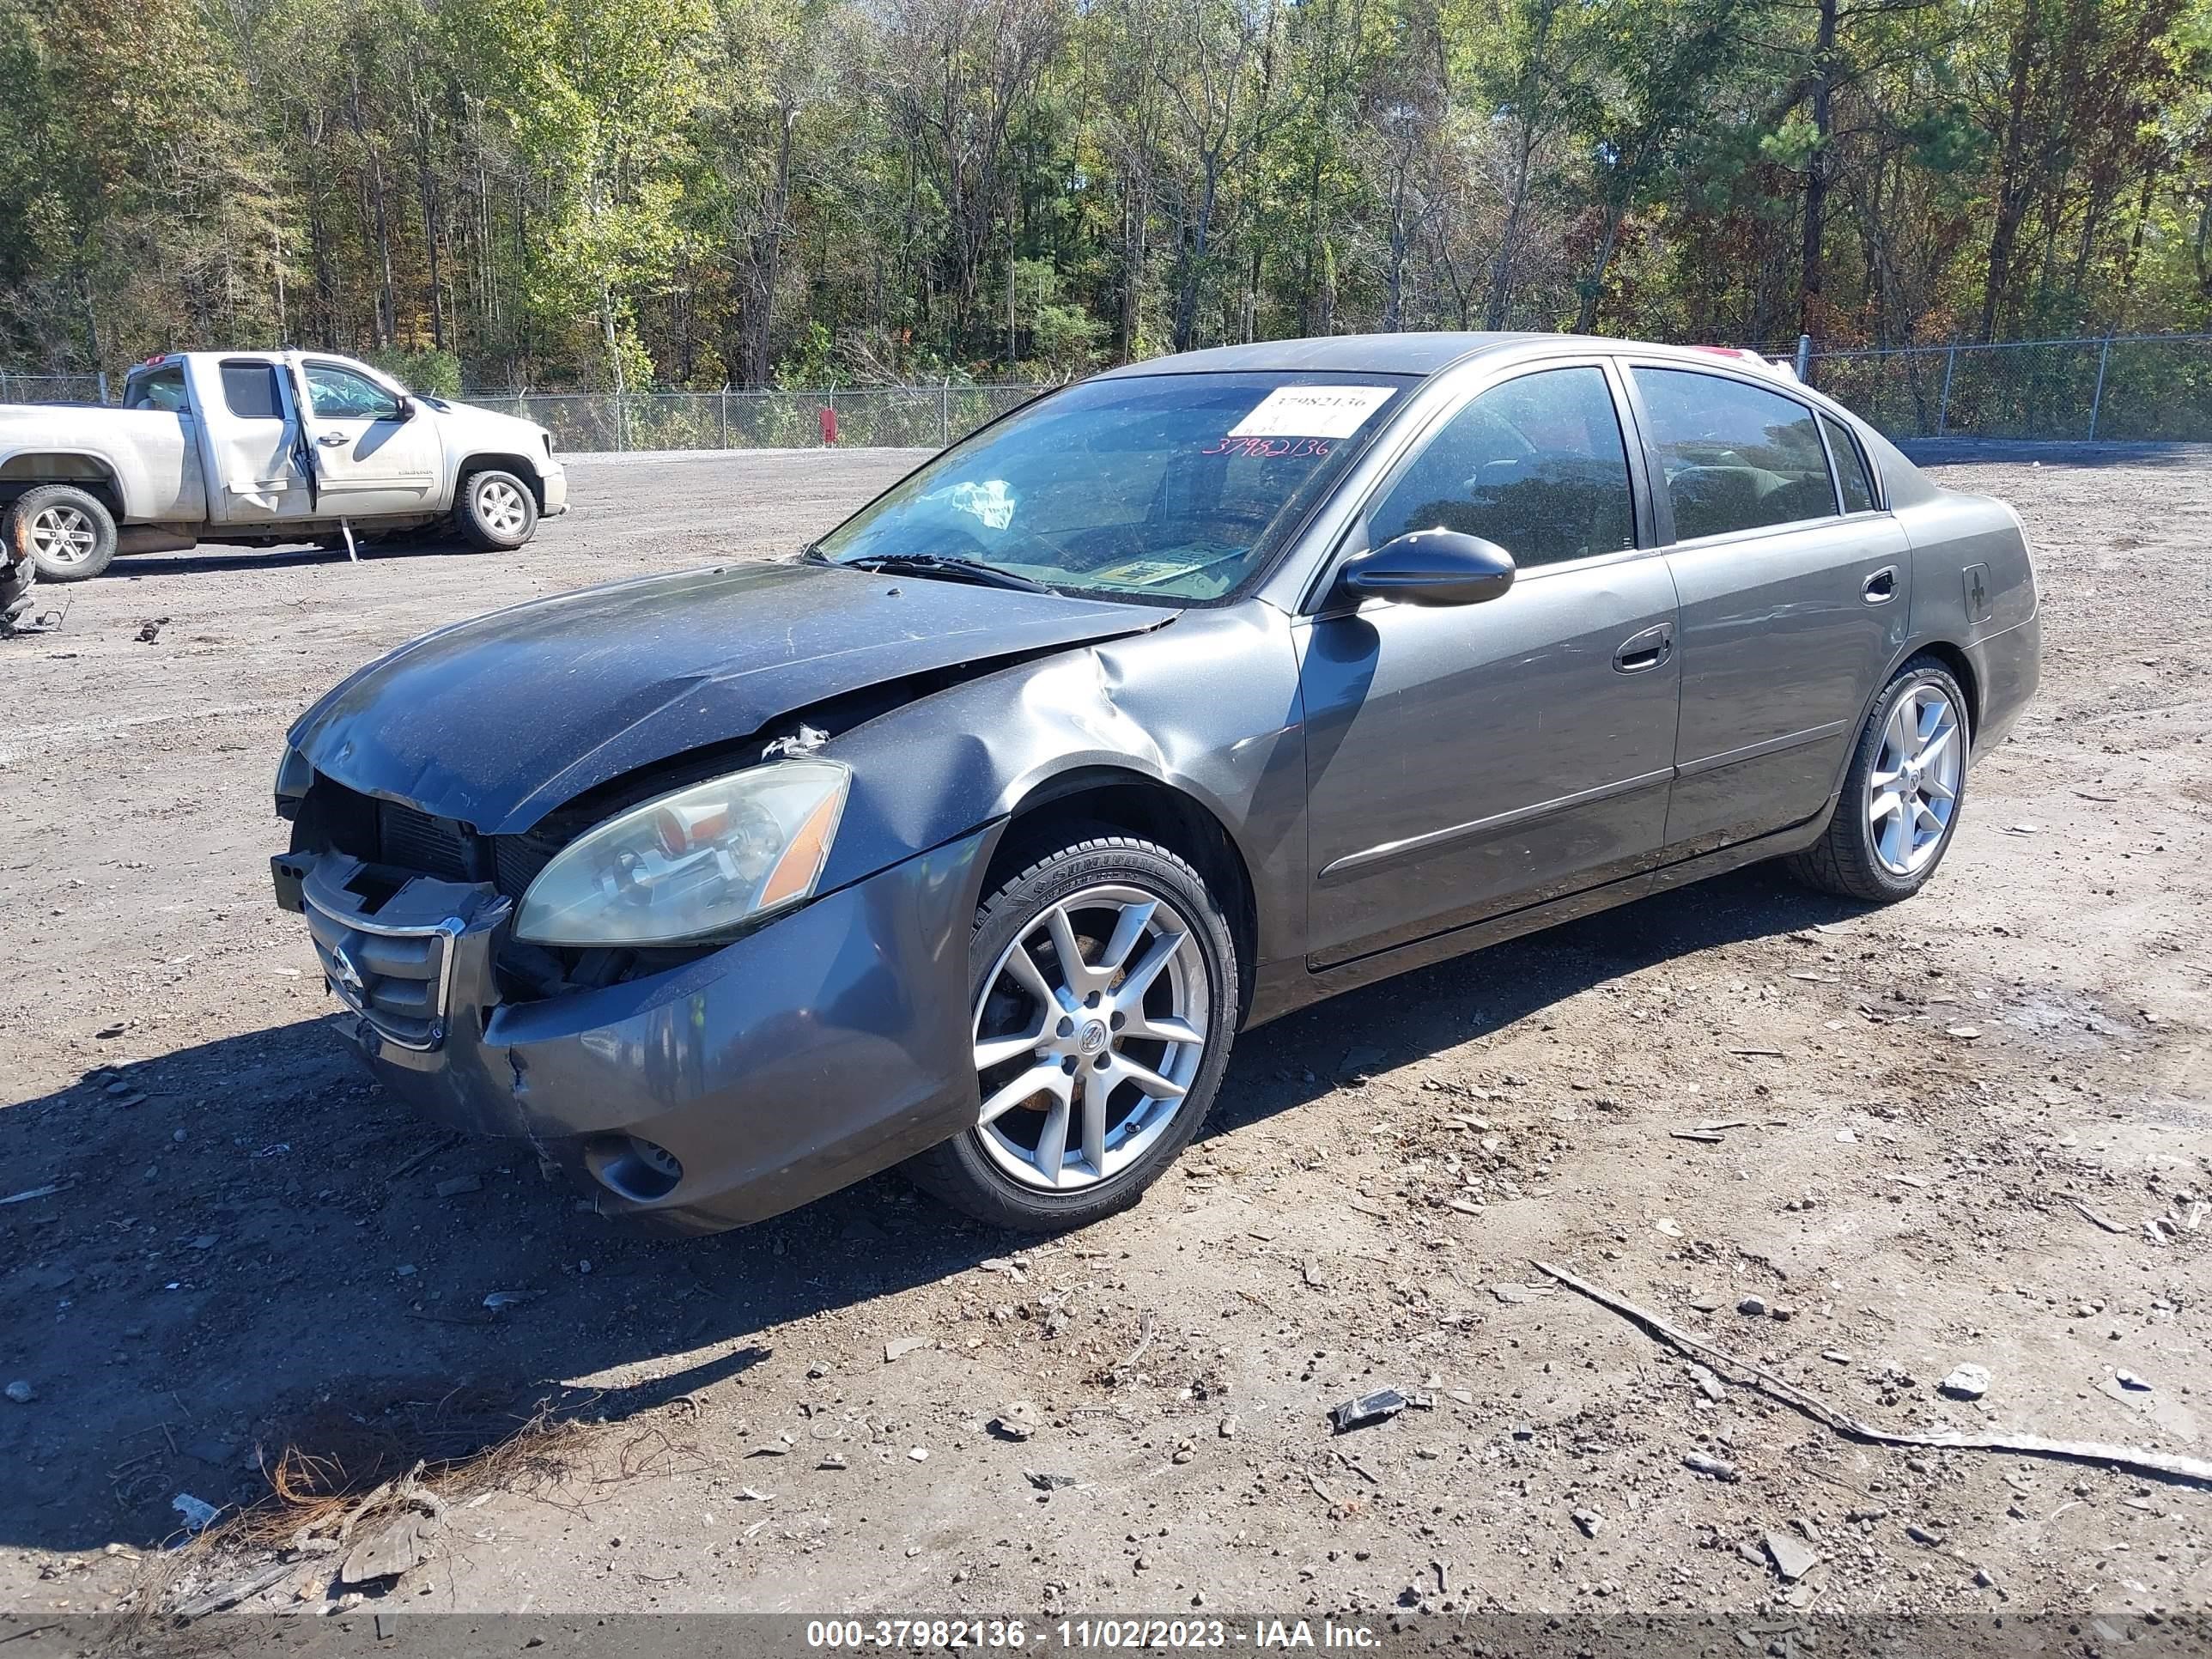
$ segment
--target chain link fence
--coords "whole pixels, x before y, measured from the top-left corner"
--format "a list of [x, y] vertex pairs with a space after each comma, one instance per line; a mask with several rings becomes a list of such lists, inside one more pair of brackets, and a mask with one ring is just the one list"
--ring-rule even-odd
[[108, 401], [108, 377], [104, 374], [23, 374], [0, 369], [0, 403], [35, 404], [103, 404]]
[[[1894, 438], [1972, 437], [2057, 441], [2212, 441], [2212, 334], [2137, 336], [1809, 353], [1807, 378]], [[556, 448], [573, 454], [659, 450], [823, 447], [832, 416], [839, 446], [942, 447], [1051, 388], [1034, 386], [941, 386], [846, 390], [611, 393], [471, 393], [468, 401], [534, 421], [553, 432]], [[106, 376], [0, 374], [0, 403], [105, 403], [112, 384]]]
[[868, 447], [942, 447], [1051, 388], [1034, 386], [943, 386], [844, 390], [562, 394], [471, 394], [469, 402], [531, 420], [551, 430], [556, 449], [574, 453], [688, 449], [816, 447], [824, 446], [833, 430], [837, 446]]
[[1893, 438], [1972, 437], [2057, 441], [2212, 441], [2212, 335], [2165, 335], [1811, 353], [1809, 379], [1815, 386], [1848, 405]]

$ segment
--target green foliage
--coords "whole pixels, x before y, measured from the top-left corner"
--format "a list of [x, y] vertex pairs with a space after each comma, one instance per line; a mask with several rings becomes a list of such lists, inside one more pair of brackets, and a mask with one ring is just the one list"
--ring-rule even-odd
[[464, 392], [464, 371], [460, 357], [447, 349], [386, 347], [363, 353], [363, 359], [392, 376], [414, 392], [441, 398], [459, 398]]
[[[1181, 345], [1379, 327], [1563, 327], [1780, 345], [1808, 325], [1829, 344], [2212, 326], [2212, 0], [1834, 0], [1824, 46], [1821, 0], [0, 0], [0, 364], [109, 371], [160, 348], [295, 341], [368, 355], [422, 390], [873, 386], [1066, 376]], [[2156, 424], [2131, 364], [2112, 383], [2134, 428]]]

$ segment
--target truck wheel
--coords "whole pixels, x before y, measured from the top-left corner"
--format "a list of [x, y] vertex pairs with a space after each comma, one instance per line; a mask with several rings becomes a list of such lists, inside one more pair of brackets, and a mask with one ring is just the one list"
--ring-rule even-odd
[[454, 508], [454, 522], [466, 541], [479, 550], [513, 550], [531, 540], [538, 516], [536, 499], [527, 484], [509, 471], [489, 470], [472, 473], [464, 479]]
[[54, 484], [33, 488], [19, 497], [8, 510], [3, 533], [19, 556], [31, 562], [41, 580], [61, 584], [88, 580], [105, 571], [116, 553], [117, 527], [106, 507], [94, 495], [74, 486]]

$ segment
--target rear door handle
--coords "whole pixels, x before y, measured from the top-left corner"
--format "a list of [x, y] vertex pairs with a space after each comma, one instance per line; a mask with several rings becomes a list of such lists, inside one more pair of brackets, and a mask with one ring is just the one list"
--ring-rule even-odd
[[1893, 565], [1882, 568], [1868, 577], [1863, 586], [1863, 597], [1867, 604], [1875, 605], [1886, 603], [1895, 596], [1899, 568]]
[[1645, 672], [1662, 665], [1671, 655], [1674, 641], [1672, 624], [1661, 624], [1640, 632], [1623, 642], [1615, 653], [1613, 665], [1618, 672], [1629, 673]]

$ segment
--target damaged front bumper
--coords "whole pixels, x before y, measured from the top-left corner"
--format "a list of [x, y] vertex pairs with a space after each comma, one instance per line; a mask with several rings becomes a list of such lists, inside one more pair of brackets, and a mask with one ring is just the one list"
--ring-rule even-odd
[[990, 832], [981, 830], [828, 895], [722, 949], [665, 972], [528, 1002], [503, 1001], [495, 965], [513, 908], [490, 885], [402, 878], [339, 853], [286, 854], [271, 860], [280, 904], [305, 915], [331, 990], [349, 1010], [349, 1032], [386, 1085], [441, 1122], [472, 1133], [523, 1137], [562, 1164], [610, 1212], [633, 1212], [678, 1231], [708, 1232], [769, 1218], [897, 1163], [974, 1123], [978, 1102], [969, 1039], [967, 955], [975, 890]]

